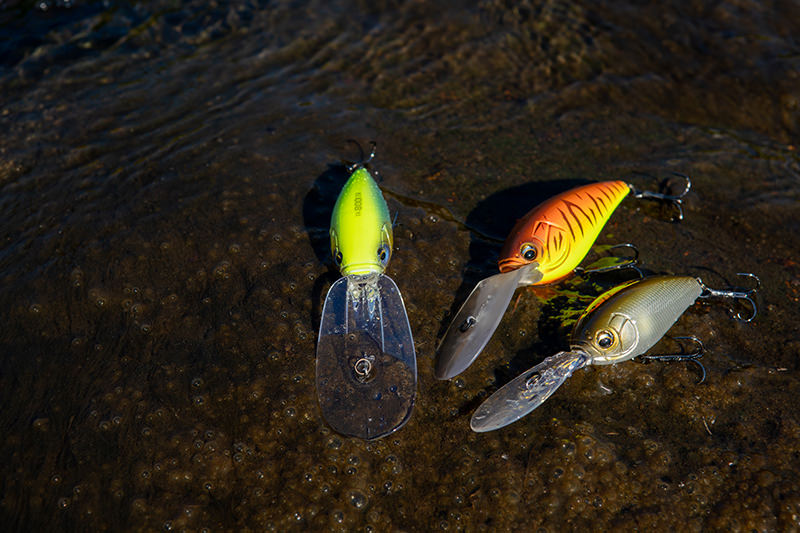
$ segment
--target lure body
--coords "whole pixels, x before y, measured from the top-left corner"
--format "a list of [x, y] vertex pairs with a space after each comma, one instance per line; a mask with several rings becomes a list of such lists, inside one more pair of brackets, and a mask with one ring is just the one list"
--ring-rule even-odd
[[396, 431], [409, 420], [415, 400], [417, 372], [414, 343], [405, 307], [399, 290], [393, 280], [384, 274], [391, 255], [393, 239], [389, 211], [380, 189], [366, 169], [361, 165], [354, 169], [339, 195], [333, 209], [330, 228], [331, 248], [334, 260], [343, 276], [329, 288], [322, 310], [316, 360], [316, 380], [319, 403], [324, 418], [337, 432], [365, 439], [377, 439]]
[[500, 252], [498, 264], [501, 273], [508, 272], [535, 261], [543, 277], [536, 284], [551, 283], [567, 276], [575, 269], [587, 254], [605, 224], [619, 204], [632, 189], [623, 181], [606, 181], [577, 187], [556, 196], [535, 207], [516, 223]]
[[491, 431], [507, 425], [523, 417], [540, 405], [576, 370], [590, 364], [611, 364], [625, 361], [643, 354], [659, 341], [667, 331], [678, 319], [704, 292], [704, 287], [698, 279], [685, 276], [656, 276], [623, 284], [604, 293], [588, 306], [574, 327], [569, 351], [559, 353], [546, 359], [497, 390], [475, 412], [471, 420], [472, 430], [479, 432]]
[[625, 361], [644, 353], [659, 341], [680, 316], [692, 305], [703, 292], [702, 286], [696, 278], [687, 276], [656, 276], [622, 285], [606, 292], [589, 305], [574, 327], [570, 347], [572, 351], [584, 351], [589, 357], [587, 364], [611, 364]]
[[331, 246], [334, 259], [343, 276], [356, 275], [381, 274], [390, 260], [393, 240], [392, 227], [389, 211], [380, 189], [366, 169], [362, 167], [353, 172], [344, 186], [333, 209], [330, 231]]

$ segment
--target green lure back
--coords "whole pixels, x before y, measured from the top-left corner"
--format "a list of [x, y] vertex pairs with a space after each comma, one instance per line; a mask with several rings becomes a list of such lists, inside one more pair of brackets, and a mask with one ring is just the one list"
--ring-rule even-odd
[[390, 259], [393, 241], [392, 226], [388, 208], [379, 187], [366, 169], [362, 167], [353, 172], [344, 186], [336, 202], [332, 215], [330, 233], [333, 257], [343, 276], [383, 273]]

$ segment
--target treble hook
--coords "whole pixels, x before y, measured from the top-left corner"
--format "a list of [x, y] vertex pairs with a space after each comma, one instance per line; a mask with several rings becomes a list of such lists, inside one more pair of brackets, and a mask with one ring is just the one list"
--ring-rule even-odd
[[716, 297], [725, 297], [744, 300], [748, 302], [752, 307], [752, 314], [748, 318], [744, 318], [741, 312], [734, 313], [733, 307], [729, 310], [735, 319], [744, 322], [750, 322], [757, 316], [757, 306], [752, 296], [761, 285], [760, 279], [755, 275], [751, 273], [736, 273], [740, 276], [746, 276], [756, 280], [756, 287], [745, 290], [718, 290], [707, 287], [698, 277], [697, 280], [703, 290], [700, 296], [701, 298]]
[[347, 142], [353, 143], [358, 147], [360, 154], [360, 160], [351, 164], [347, 166], [348, 172], [353, 173], [357, 168], [363, 167], [371, 161], [375, 157], [376, 149], [376, 141], [370, 141], [371, 151], [369, 156], [365, 160], [363, 148], [357, 140], [353, 139], [348, 139]]
[[661, 200], [671, 202], [678, 210], [679, 216], [678, 214], [677, 220], [679, 221], [683, 220], [684, 216], [682, 205], [682, 201], [691, 188], [691, 180], [689, 176], [678, 172], [673, 172], [672, 174], [686, 180], [686, 185], [684, 189], [680, 194], [672, 195], [647, 191], [640, 191], [631, 184], [627, 184], [635, 198], [640, 199], [644, 199]]
[[[707, 374], [704, 366], [699, 360], [705, 352], [705, 347], [702, 341], [694, 335], [675, 337], [672, 339], [677, 341], [684, 340], [690, 340], [695, 343], [696, 349], [691, 353], [669, 354], [661, 354], [643, 355], [639, 357], [644, 363], [655, 360], [660, 361], [669, 361], [673, 362], [680, 361], [688, 361], [696, 363], [700, 368], [702, 372], [701, 378], [697, 383], [698, 385], [704, 382]], [[679, 342], [682, 352], [683, 350], [683, 344]]]
[[630, 268], [636, 271], [640, 277], [644, 277], [643, 273], [638, 267], [639, 250], [633, 243], [622, 243], [620, 244], [612, 245], [607, 247], [603, 246], [603, 251], [612, 250], [620, 248], [625, 248], [633, 250], [633, 257], [621, 263], [604, 267], [600, 267], [591, 269], [587, 269], [582, 267], [576, 267], [574, 271], [576, 275], [584, 275], [602, 273]]

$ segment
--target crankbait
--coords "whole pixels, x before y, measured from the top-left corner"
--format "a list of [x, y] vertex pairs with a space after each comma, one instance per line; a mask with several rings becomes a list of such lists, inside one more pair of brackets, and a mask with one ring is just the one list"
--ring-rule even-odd
[[[623, 362], [643, 354], [659, 341], [684, 312], [699, 298], [724, 297], [747, 300], [752, 307], [752, 315], [747, 318], [738, 313], [735, 318], [748, 322], [756, 317], [756, 305], [752, 296], [760, 283], [754, 274], [739, 274], [754, 278], [758, 284], [754, 289], [739, 291], [710, 289], [698, 278], [686, 276], [656, 276], [624, 283], [602, 294], [588, 306], [574, 327], [569, 350], [555, 354], [520, 375], [499, 389], [480, 405], [472, 417], [470, 427], [477, 432], [491, 431], [515, 422], [542, 404], [575, 371], [587, 365], [602, 365]], [[643, 357], [666, 360], [687, 359], [696, 360], [703, 352], [687, 355], [656, 355]]]
[[368, 159], [349, 168], [351, 175], [345, 184], [333, 209], [330, 231], [333, 258], [343, 277], [334, 283], [327, 293], [322, 312], [317, 348], [316, 381], [319, 401], [323, 417], [337, 432], [366, 439], [376, 439], [387, 435], [403, 426], [409, 420], [415, 400], [417, 373], [414, 343], [404, 304], [396, 283], [383, 273], [391, 257], [393, 241], [392, 224], [386, 202], [378, 186], [364, 165], [374, 157], [374, 150]]
[[560, 280], [575, 271], [592, 246], [605, 224], [621, 201], [631, 192], [635, 198], [666, 200], [673, 203], [679, 211], [678, 220], [683, 218], [682, 199], [692, 187], [688, 176], [678, 175], [686, 179], [686, 188], [678, 196], [639, 191], [625, 181], [608, 181], [579, 186], [547, 200], [530, 211], [516, 223], [503, 246], [498, 264], [501, 273], [489, 277], [478, 283], [453, 319], [438, 348], [439, 356], [435, 372], [437, 379], [449, 379], [463, 372], [477, 357], [488, 342], [498, 325], [516, 289], [522, 286], [547, 284]]

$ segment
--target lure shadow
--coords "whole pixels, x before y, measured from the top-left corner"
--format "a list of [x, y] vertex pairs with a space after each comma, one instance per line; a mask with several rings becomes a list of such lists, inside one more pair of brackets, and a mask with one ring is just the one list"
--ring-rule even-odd
[[328, 169], [316, 178], [311, 188], [304, 198], [303, 209], [304, 226], [318, 260], [322, 263], [327, 263], [331, 265], [329, 229], [333, 210], [337, 197], [349, 177], [349, 173], [345, 165], [338, 163], [328, 165]]
[[327, 267], [327, 271], [316, 279], [312, 291], [312, 323], [313, 331], [317, 331], [320, 324], [324, 289], [338, 279], [340, 275], [331, 258], [329, 229], [333, 210], [337, 197], [349, 177], [349, 173], [344, 163], [328, 164], [328, 169], [316, 178], [311, 188], [304, 198], [303, 207], [304, 226], [315, 254], [319, 262]]

